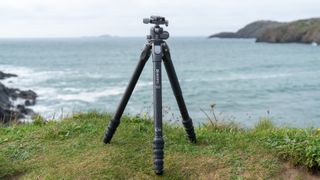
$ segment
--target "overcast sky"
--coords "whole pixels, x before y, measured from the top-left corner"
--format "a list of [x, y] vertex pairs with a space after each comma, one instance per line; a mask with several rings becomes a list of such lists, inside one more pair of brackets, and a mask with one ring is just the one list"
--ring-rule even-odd
[[143, 36], [149, 31], [149, 25], [142, 24], [142, 19], [151, 15], [161, 15], [166, 17], [169, 21], [169, 27], [167, 28], [172, 36], [205, 36], [222, 31], [235, 31], [250, 22], [263, 19], [283, 21], [288, 21], [312, 17], [320, 17], [320, 0], [179, 0], [86, 0], [0, 0], [0, 37], [63, 37], [94, 36], [103, 34], [107, 34], [119, 36]]

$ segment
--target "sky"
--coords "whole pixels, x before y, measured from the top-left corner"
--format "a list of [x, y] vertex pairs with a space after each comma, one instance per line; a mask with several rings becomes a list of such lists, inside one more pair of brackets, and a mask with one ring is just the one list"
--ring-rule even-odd
[[266, 20], [289, 21], [320, 16], [320, 0], [178, 0], [81, 0], [0, 0], [0, 38], [37, 37], [65, 37], [96, 36], [107, 34], [114, 36], [144, 36], [148, 33], [150, 25], [146, 25], [142, 23], [142, 19], [151, 15], [158, 15], [165, 16], [169, 21], [169, 27], [165, 28], [170, 32], [170, 36], [207, 36], [211, 34], [223, 31], [235, 31], [247, 24], [256, 20]]

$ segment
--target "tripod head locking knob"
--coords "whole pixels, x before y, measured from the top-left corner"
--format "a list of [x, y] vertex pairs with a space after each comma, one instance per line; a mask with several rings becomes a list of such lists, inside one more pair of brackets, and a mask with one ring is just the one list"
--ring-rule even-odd
[[169, 24], [168, 20], [165, 19], [165, 17], [159, 16], [152, 16], [149, 18], [144, 18], [143, 21], [144, 24], [150, 24], [148, 23], [152, 24], [159, 25], [165, 24], [164, 25], [168, 26], [168, 22]]

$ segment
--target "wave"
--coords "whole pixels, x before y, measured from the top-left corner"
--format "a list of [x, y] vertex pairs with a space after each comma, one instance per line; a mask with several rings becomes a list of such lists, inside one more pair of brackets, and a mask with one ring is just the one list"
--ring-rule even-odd
[[141, 81], [143, 82], [138, 82], [136, 86], [136, 87], [140, 87], [151, 86], [153, 85], [153, 82], [151, 81]]
[[60, 78], [64, 76], [70, 75], [72, 73], [69, 71], [37, 71], [37, 70], [25, 67], [6, 65], [1, 65], [1, 70], [7, 73], [10, 73], [18, 75], [18, 77], [9, 78], [4, 80], [3, 83], [9, 86], [10, 87], [11, 86], [19, 88], [32, 88], [36, 86], [40, 83], [45, 82], [50, 79], [56, 78]]
[[119, 76], [115, 75], [108, 75], [107, 77], [102, 74], [85, 72], [85, 73], [74, 70], [67, 68], [63, 70], [38, 70], [26, 67], [17, 66], [9, 65], [1, 65], [0, 68], [1, 71], [18, 75], [18, 77], [10, 78], [3, 80], [3, 83], [10, 87], [10, 86], [20, 88], [33, 88], [39, 86], [43, 86], [42, 82], [43, 83], [47, 83], [47, 81], [51, 80], [55, 80], [62, 85], [66, 83], [71, 80], [94, 79], [113, 79], [120, 78]]
[[[32, 68], [10, 65], [0, 65], [0, 70], [7, 73], [17, 74], [18, 77], [9, 78], [2, 81], [6, 86], [14, 88], [25, 89], [32, 89], [38, 94], [37, 103], [32, 108], [36, 112], [42, 114], [47, 120], [59, 114], [64, 114], [58, 111], [65, 109], [65, 113], [71, 113], [73, 108], [72, 107], [82, 106], [85, 103], [93, 103], [99, 100], [99, 98], [122, 94], [125, 88], [124, 86], [100, 87], [93, 89], [86, 87], [69, 86], [70, 81], [85, 81], [89, 79], [97, 79], [104, 78], [102, 75], [89, 73], [79, 73], [75, 70], [67, 69], [64, 71], [58, 70], [49, 70], [49, 71], [33, 69]], [[137, 89], [149, 85], [151, 82], [142, 82], [137, 84]], [[108, 76], [107, 79], [118, 78], [115, 76]], [[55, 82], [57, 83], [50, 83]]]
[[76, 93], [68, 94], [59, 94], [54, 98], [67, 101], [81, 101], [90, 102], [90, 103], [94, 102], [99, 99], [98, 98], [110, 96], [122, 94], [124, 91], [124, 87], [114, 87], [109, 89], [97, 91], [98, 90], [92, 91], [88, 91]]
[[210, 82], [215, 81], [228, 81], [245, 80], [249, 80], [266, 79], [279, 78], [292, 76], [292, 74], [288, 73], [279, 73], [277, 74], [237, 74], [227, 75], [224, 77], [219, 77], [209, 78], [211, 77], [203, 78], [196, 78], [186, 79], [185, 81], [189, 82], [194, 81]]

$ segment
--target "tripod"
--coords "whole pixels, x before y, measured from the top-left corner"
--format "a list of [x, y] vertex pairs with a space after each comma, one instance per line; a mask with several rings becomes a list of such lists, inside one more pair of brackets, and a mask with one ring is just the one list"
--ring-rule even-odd
[[191, 142], [196, 143], [196, 137], [192, 121], [188, 113], [179, 83], [171, 58], [169, 48], [165, 40], [169, 38], [169, 33], [163, 30], [159, 25], [163, 24], [168, 25], [168, 21], [166, 21], [164, 17], [156, 16], [151, 16], [150, 20], [147, 18], [142, 21], [147, 24], [150, 23], [156, 25], [150, 29], [150, 35], [147, 36], [147, 42], [144, 47], [140, 56], [140, 60], [126, 89], [115, 114], [107, 127], [104, 139], [104, 144], [110, 143], [111, 140], [117, 128], [120, 123], [120, 119], [132, 93], [142, 71], [151, 54], [152, 54], [153, 64], [153, 87], [154, 131], [153, 149], [154, 159], [154, 165], [155, 173], [159, 175], [163, 173], [163, 165], [164, 151], [163, 153], [164, 143], [162, 129], [162, 101], [161, 66], [162, 59], [163, 60], [166, 71], [181, 114], [183, 121], [182, 121], [188, 137]]

